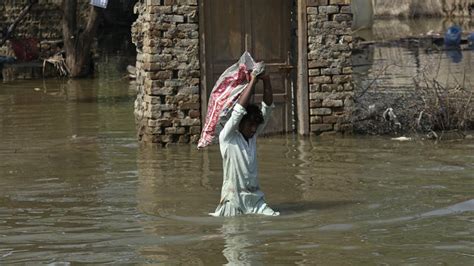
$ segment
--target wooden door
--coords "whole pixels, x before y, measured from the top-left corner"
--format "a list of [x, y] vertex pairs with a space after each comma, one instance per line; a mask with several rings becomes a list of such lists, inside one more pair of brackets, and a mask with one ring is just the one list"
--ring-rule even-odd
[[[274, 93], [274, 102], [276, 107], [271, 120], [268, 125], [265, 133], [287, 132], [293, 130], [292, 89], [291, 74], [292, 66], [290, 62], [292, 46], [291, 41], [291, 14], [294, 2], [290, 0], [204, 0], [201, 9], [201, 27], [204, 27], [204, 34], [201, 39], [203, 46], [202, 50], [203, 54], [201, 58], [204, 62], [203, 66], [205, 75], [203, 81], [204, 90], [201, 95], [203, 111], [207, 110], [207, 101], [214, 84], [223, 71], [238, 60], [244, 51], [249, 51], [256, 61], [264, 61], [266, 65], [266, 72], [270, 75]], [[253, 101], [259, 104], [262, 99], [262, 82], [259, 82]]]

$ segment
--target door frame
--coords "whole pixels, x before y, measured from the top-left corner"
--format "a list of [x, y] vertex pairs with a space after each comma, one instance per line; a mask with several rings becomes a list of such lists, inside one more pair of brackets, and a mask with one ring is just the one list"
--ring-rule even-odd
[[199, 42], [200, 50], [199, 48], [200, 68], [201, 77], [200, 80], [200, 92], [201, 124], [201, 128], [203, 127], [206, 120], [208, 98], [206, 89], [207, 83], [207, 77], [206, 46], [206, 40], [205, 35], [206, 37], [205, 16], [205, 0], [198, 0], [199, 8], [198, 12], [199, 16]]
[[307, 8], [307, 0], [297, 0], [297, 16], [296, 14], [297, 22], [297, 61], [297, 79], [295, 91], [296, 91], [296, 98], [297, 126], [296, 124], [297, 132], [301, 135], [309, 135], [310, 133], [309, 95], [308, 80], [308, 58], [307, 54], [308, 50]]
[[[296, 106], [294, 111], [296, 112], [296, 130], [299, 135], [307, 135], [310, 133], [309, 122], [309, 93], [308, 86], [307, 37], [307, 19], [306, 4], [307, 0], [295, 0], [296, 6], [295, 10], [297, 23], [297, 32], [296, 49], [293, 51], [296, 58], [296, 80], [293, 80], [296, 85], [294, 89], [294, 95], [291, 95], [294, 99]], [[206, 89], [207, 83], [206, 41], [205, 13], [206, 3], [205, 5], [206, 0], [198, 0], [198, 6], [199, 21], [200, 71], [201, 75], [200, 82], [200, 94], [201, 122], [202, 127], [206, 119], [208, 98]]]

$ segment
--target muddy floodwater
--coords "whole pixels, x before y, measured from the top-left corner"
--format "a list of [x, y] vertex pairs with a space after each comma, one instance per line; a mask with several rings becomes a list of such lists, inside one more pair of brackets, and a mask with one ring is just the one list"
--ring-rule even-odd
[[[249, 216], [232, 218], [216, 218], [206, 215], [215, 210], [219, 200], [222, 177], [221, 160], [217, 145], [199, 152], [192, 144], [164, 148], [137, 143], [133, 112], [133, 103], [136, 92], [122, 76], [104, 66], [98, 79], [72, 81], [51, 80], [19, 81], [0, 84], [0, 264], [42, 264], [63, 265], [83, 263], [112, 264], [138, 264], [257, 265], [297, 264], [322, 265], [474, 265], [474, 139], [435, 142], [418, 140], [401, 142], [387, 137], [366, 136], [310, 137], [304, 138], [293, 135], [260, 138], [258, 151], [261, 186], [270, 205], [282, 213], [280, 217]], [[372, 56], [364, 68], [377, 68], [378, 57]], [[470, 52], [464, 53], [463, 64], [471, 61]], [[386, 83], [400, 89], [400, 83], [385, 79]], [[106, 66], [120, 65], [112, 60], [102, 62]], [[386, 49], [376, 54], [392, 56]], [[449, 64], [441, 72], [453, 71]]]
[[207, 213], [213, 211], [218, 203], [221, 183], [221, 161], [217, 146], [198, 152], [193, 145], [172, 146], [165, 149], [141, 145], [136, 141], [133, 113], [134, 91], [128, 87], [128, 81], [118, 78], [66, 82], [57, 80], [12, 82], [0, 84], [0, 264], [27, 263], [147, 263], [212, 265], [229, 263], [268, 264], [372, 265], [376, 264], [459, 265], [473, 265], [474, 259], [474, 140], [435, 143], [431, 141], [396, 142], [387, 137], [320, 137], [300, 138], [292, 135], [260, 138], [258, 151], [262, 187], [270, 204], [283, 214], [279, 217], [250, 216], [224, 219], [209, 217]]

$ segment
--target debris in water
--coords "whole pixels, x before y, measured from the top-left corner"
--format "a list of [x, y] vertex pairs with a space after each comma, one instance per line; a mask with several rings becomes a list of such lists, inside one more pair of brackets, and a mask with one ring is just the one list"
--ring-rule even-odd
[[392, 138], [392, 140], [401, 141], [411, 141], [412, 139], [412, 138], [401, 136], [403, 137]]
[[382, 116], [387, 121], [391, 121], [400, 128], [401, 128], [401, 124], [398, 120], [397, 117], [393, 111], [393, 108], [387, 108], [384, 112]]

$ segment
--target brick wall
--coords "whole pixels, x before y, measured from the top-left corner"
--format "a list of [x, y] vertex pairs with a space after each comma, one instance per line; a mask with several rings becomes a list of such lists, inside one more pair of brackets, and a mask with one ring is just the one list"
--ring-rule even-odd
[[137, 122], [139, 140], [146, 142], [153, 142], [163, 144], [197, 142], [199, 137], [201, 124], [200, 117], [199, 91], [200, 75], [199, 52], [198, 17], [198, 5], [197, 0], [150, 0], [137, 4], [136, 8], [140, 15], [132, 27], [132, 39], [137, 47], [137, 74], [138, 94], [135, 103], [135, 115]]
[[352, 66], [351, 60], [352, 50], [352, 39], [351, 30], [352, 16], [349, 0], [307, 0], [308, 42], [308, 82], [310, 106], [310, 131], [317, 134], [328, 131], [351, 131], [350, 115], [353, 103]]
[[[61, 24], [60, 23], [62, 15], [59, 6], [61, 1], [55, 0], [42, 0], [37, 3], [17, 26], [14, 32], [13, 37], [18, 39], [33, 38], [37, 39], [40, 43], [40, 57], [47, 57], [55, 50], [56, 46], [55, 46], [62, 38]], [[27, 4], [27, 0], [19, 1], [9, 1], [8, 0], [0, 2], [0, 29], [5, 29], [10, 26]], [[0, 38], [3, 38], [1, 30], [0, 31]]]
[[[36, 38], [39, 44], [40, 58], [46, 58], [57, 52], [57, 48], [62, 42], [62, 30], [61, 23], [62, 17], [61, 4], [62, 0], [39, 0], [31, 9], [20, 23], [18, 23], [12, 36], [17, 39]], [[5, 0], [0, 2], [0, 38], [3, 38], [3, 29], [7, 29], [15, 20], [21, 12], [28, 4], [28, 0]], [[81, 18], [88, 17], [89, 0], [78, 0], [79, 3], [78, 8]], [[84, 19], [80, 22], [85, 23]]]

